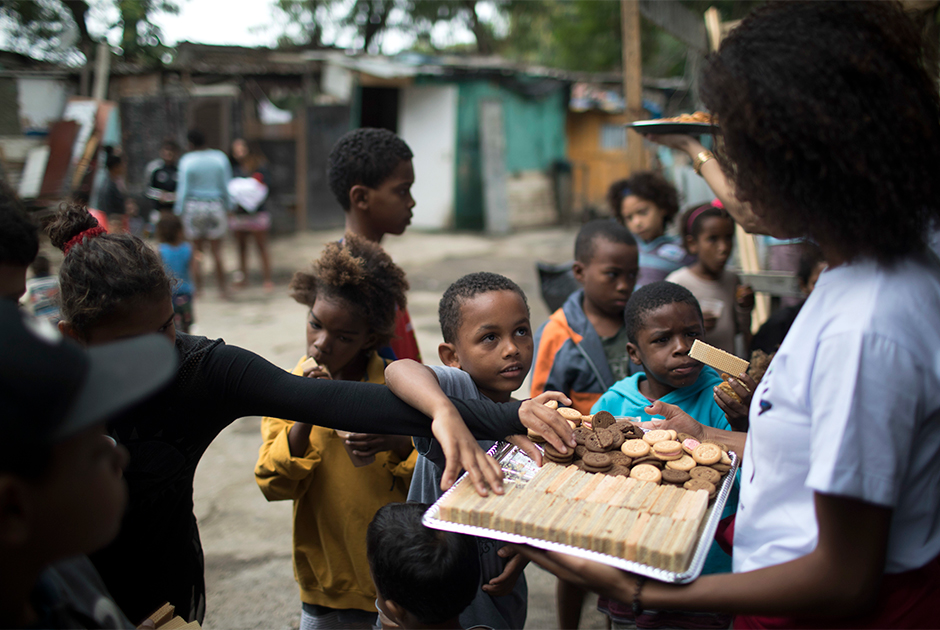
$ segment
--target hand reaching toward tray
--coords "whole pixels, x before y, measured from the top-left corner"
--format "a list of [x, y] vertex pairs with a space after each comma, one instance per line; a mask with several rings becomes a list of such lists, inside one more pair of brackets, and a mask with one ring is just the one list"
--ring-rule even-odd
[[488, 489], [492, 489], [497, 495], [504, 492], [502, 481], [503, 473], [499, 463], [481, 448], [454, 408], [452, 413], [447, 411], [435, 415], [432, 424], [432, 432], [440, 444], [446, 459], [445, 467], [441, 481], [441, 489], [446, 491], [457, 481], [462, 469], [467, 472], [478, 494], [488, 496]]
[[663, 419], [656, 419], [641, 424], [642, 428], [653, 429], [672, 429], [680, 433], [687, 433], [700, 442], [709, 439], [718, 441], [726, 445], [730, 451], [743, 455], [747, 437], [747, 433], [742, 431], [728, 431], [703, 425], [676, 406], [659, 401], [655, 401], [645, 409], [647, 414], [653, 416], [663, 416]]

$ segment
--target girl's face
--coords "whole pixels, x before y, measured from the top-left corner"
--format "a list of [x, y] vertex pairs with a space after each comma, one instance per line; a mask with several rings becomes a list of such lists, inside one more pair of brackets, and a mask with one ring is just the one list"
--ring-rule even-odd
[[232, 151], [233, 157], [237, 160], [241, 160], [248, 156], [249, 152], [248, 145], [244, 140], [240, 139], [236, 139], [232, 145]]
[[[81, 340], [88, 346], [97, 345], [152, 333], [164, 335], [171, 343], [175, 343], [176, 336], [172, 298], [170, 294], [146, 297], [133, 300], [128, 304], [119, 306], [113, 313], [88, 330]], [[70, 336], [77, 337], [70, 329], [68, 323], [64, 322], [59, 326]]]
[[365, 318], [357, 313], [352, 304], [341, 298], [324, 296], [317, 298], [309, 313], [306, 330], [307, 356], [313, 358], [322, 366], [326, 367], [336, 379], [345, 380], [344, 375], [357, 380], [362, 376], [343, 373], [348, 368], [364, 367], [366, 354], [374, 347], [376, 338]]
[[629, 195], [622, 200], [621, 209], [621, 216], [625, 225], [634, 235], [639, 237], [645, 242], [650, 242], [664, 233], [665, 217], [665, 212], [652, 202], [636, 195]]
[[731, 218], [712, 216], [701, 219], [701, 228], [699, 234], [695, 237], [687, 237], [688, 252], [698, 257], [698, 262], [704, 271], [713, 275], [720, 275], [731, 255], [734, 237], [734, 224]]

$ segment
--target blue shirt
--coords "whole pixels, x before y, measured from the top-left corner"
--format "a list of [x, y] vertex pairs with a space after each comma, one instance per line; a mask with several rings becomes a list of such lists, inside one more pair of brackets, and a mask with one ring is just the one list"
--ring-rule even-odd
[[695, 261], [695, 257], [687, 253], [681, 244], [681, 239], [677, 236], [664, 234], [648, 242], [636, 237], [639, 254], [639, 271], [635, 287], [637, 289], [648, 284], [658, 281], [665, 280], [670, 273]]
[[192, 257], [192, 247], [190, 243], [184, 242], [177, 246], [164, 243], [159, 243], [159, 253], [169, 274], [179, 281], [174, 288], [174, 296], [182, 294], [192, 295], [193, 287], [190, 276], [190, 264]]

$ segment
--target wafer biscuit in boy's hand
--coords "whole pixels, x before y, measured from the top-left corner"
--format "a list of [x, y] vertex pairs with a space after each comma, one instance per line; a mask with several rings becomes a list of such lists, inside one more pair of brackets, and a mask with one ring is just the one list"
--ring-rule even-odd
[[306, 373], [316, 367], [320, 367], [326, 374], [326, 375], [331, 377], [331, 375], [328, 368], [319, 364], [312, 356], [305, 361], [300, 365], [302, 373]]
[[695, 340], [689, 352], [690, 357], [715, 369], [720, 373], [727, 373], [733, 375], [738, 375], [745, 372], [749, 366], [748, 362], [724, 351], [709, 345], [699, 340]]

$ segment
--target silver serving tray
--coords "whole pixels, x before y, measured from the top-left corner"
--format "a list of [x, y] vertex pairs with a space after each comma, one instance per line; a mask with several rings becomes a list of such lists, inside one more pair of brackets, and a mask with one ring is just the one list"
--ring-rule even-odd
[[[731, 452], [731, 469], [725, 476], [705, 516], [688, 569], [681, 573], [673, 572], [598, 552], [572, 546], [491, 529], [445, 521], [439, 518], [441, 502], [462, 483], [471, 483], [466, 473], [426, 511], [423, 517], [423, 523], [426, 527], [519, 544], [525, 544], [547, 550], [559, 552], [594, 561], [663, 582], [681, 584], [693, 581], [700, 575], [735, 478], [739, 461], [736, 453]], [[504, 472], [506, 483], [527, 483], [539, 469], [523, 451], [506, 442], [498, 442], [487, 452], [499, 462]]]

